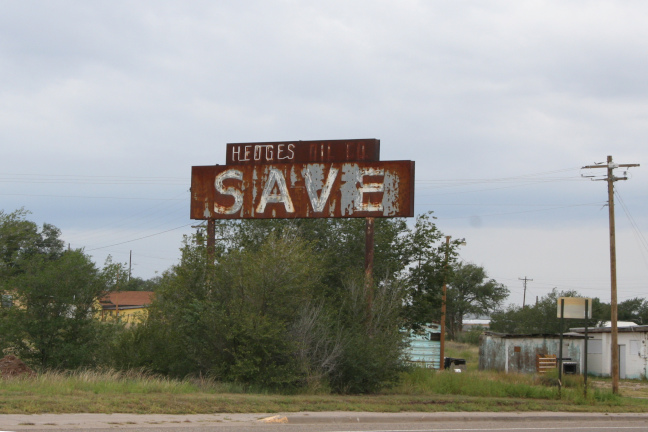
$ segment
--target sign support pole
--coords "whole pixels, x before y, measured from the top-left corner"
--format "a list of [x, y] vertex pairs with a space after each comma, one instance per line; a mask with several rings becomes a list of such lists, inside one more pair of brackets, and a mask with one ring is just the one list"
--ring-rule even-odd
[[207, 253], [208, 259], [210, 264], [213, 264], [214, 260], [215, 250], [215, 219], [211, 218], [207, 220]]
[[374, 244], [375, 223], [375, 219], [372, 217], [367, 217], [365, 221], [365, 287], [367, 306], [367, 322], [369, 328], [372, 320], [373, 298], [374, 296], [373, 279]]

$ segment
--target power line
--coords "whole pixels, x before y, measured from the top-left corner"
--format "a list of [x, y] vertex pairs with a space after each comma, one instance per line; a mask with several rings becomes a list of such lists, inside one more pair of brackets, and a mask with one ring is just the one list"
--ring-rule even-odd
[[188, 223], [190, 224], [187, 224], [170, 229], [152, 234], [144, 236], [134, 239], [113, 244], [105, 246], [89, 249], [88, 252], [91, 251], [103, 249], [124, 244], [129, 243], [148, 238], [159, 235], [179, 229], [192, 225], [192, 223]]

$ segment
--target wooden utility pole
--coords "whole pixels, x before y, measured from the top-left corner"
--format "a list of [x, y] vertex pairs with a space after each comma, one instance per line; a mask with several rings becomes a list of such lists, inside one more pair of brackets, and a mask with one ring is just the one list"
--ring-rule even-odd
[[584, 166], [583, 169], [603, 168], [607, 168], [607, 178], [595, 180], [603, 180], [607, 181], [608, 190], [609, 224], [610, 250], [611, 302], [611, 361], [612, 389], [614, 394], [618, 394], [619, 388], [619, 355], [617, 319], [618, 321], [617, 300], [616, 254], [615, 237], [614, 198], [614, 182], [620, 180], [627, 180], [627, 177], [615, 177], [613, 172], [614, 168], [627, 167], [625, 168], [641, 166], [638, 164], [615, 164], [611, 156], [607, 156], [607, 165], [596, 165]]
[[533, 281], [533, 279], [529, 279], [525, 276], [524, 278], [518, 278], [519, 280], [523, 280], [524, 282], [523, 301], [522, 309], [523, 308], [524, 310], [525, 306], [525, 302], [527, 286], [527, 281]]
[[451, 236], [445, 236], [446, 240], [446, 248], [445, 255], [444, 272], [442, 294], [441, 317], [441, 323], [440, 346], [440, 369], [444, 369], [445, 343], [446, 321], [446, 309], [447, 287], [447, 271], [449, 256], [449, 244]]

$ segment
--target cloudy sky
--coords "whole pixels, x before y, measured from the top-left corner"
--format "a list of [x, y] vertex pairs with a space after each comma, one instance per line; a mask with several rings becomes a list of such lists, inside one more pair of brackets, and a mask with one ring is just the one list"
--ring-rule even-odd
[[0, 0], [0, 195], [5, 213], [25, 206], [34, 221], [58, 225], [70, 247], [83, 248], [101, 264], [109, 253], [119, 262], [127, 262], [132, 250], [134, 276], [149, 278], [176, 263], [182, 235], [192, 231], [189, 216], [190, 166], [225, 163], [225, 143], [264, 141], [369, 138], [381, 139], [381, 160], [416, 160], [416, 213], [434, 211], [439, 229], [455, 238], [466, 238], [461, 258], [485, 267], [489, 275], [511, 288], [511, 303], [522, 304], [522, 278], [528, 277], [527, 304], [555, 287], [610, 301], [607, 184], [580, 175], [604, 175], [605, 169], [580, 170], [611, 155], [618, 164], [642, 163], [627, 172], [628, 180], [616, 182], [619, 300], [648, 295], [648, 202], [648, 3], [641, 1], [333, 1], [58, 1]]

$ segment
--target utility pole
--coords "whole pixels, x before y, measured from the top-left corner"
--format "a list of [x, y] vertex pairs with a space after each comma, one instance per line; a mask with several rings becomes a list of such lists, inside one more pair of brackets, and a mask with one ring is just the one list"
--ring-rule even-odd
[[525, 306], [525, 302], [527, 286], [527, 281], [533, 281], [533, 279], [529, 279], [525, 276], [524, 278], [518, 278], [519, 280], [523, 280], [524, 282], [523, 301], [522, 309], [523, 308], [524, 310]]
[[612, 156], [607, 156], [607, 165], [600, 164], [581, 167], [584, 169], [607, 168], [607, 176], [603, 179], [594, 179], [607, 181], [608, 191], [609, 222], [611, 285], [611, 357], [612, 363], [611, 367], [612, 383], [612, 389], [614, 394], [618, 394], [619, 390], [619, 360], [618, 331], [617, 322], [618, 318], [617, 307], [617, 288], [616, 265], [615, 227], [614, 208], [614, 182], [620, 180], [627, 180], [627, 177], [615, 177], [613, 172], [615, 168], [625, 167], [623, 168], [639, 167], [639, 164], [617, 164], [613, 162]]

